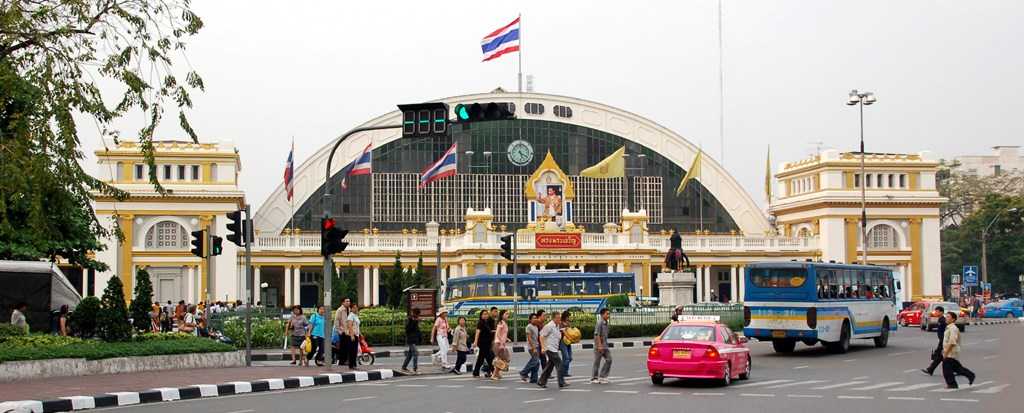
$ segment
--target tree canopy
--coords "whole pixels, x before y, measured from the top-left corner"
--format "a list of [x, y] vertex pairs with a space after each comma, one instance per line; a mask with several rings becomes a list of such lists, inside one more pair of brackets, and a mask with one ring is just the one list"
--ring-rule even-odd
[[[967, 216], [959, 224], [946, 227], [941, 231], [942, 255], [942, 271], [944, 275], [960, 273], [963, 265], [981, 265], [981, 240], [984, 228], [991, 224], [987, 233], [987, 272], [994, 291], [1000, 293], [1019, 293], [1018, 274], [1024, 274], [1024, 196], [1006, 196], [990, 193], [976, 208], [973, 213]], [[948, 278], [944, 278], [944, 283], [948, 283]], [[1018, 209], [1011, 212], [1012, 207]]]
[[[102, 249], [97, 239], [117, 234], [116, 223], [100, 223], [90, 205], [91, 197], [100, 193], [123, 201], [127, 194], [87, 174], [83, 169], [78, 119], [85, 119], [105, 138], [120, 140], [120, 132], [113, 127], [113, 122], [133, 112], [144, 117], [144, 126], [132, 135], [139, 143], [147, 163], [154, 165], [153, 134], [168, 107], [175, 108], [180, 127], [195, 143], [199, 141], [185, 114], [192, 105], [191, 91], [204, 89], [203, 81], [195, 71], [181, 67], [187, 40], [203, 27], [202, 20], [190, 9], [190, 0], [0, 0], [0, 184], [0, 259], [64, 259], [87, 268], [106, 269], [105, 264], [94, 261], [87, 252]], [[114, 84], [118, 94], [102, 93], [100, 86]], [[161, 191], [155, 168], [150, 168], [150, 181]]]

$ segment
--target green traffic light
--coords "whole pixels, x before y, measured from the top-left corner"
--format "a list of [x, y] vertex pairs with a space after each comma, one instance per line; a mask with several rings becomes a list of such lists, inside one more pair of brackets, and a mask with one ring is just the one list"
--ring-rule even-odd
[[461, 121], [469, 120], [469, 111], [467, 106], [465, 105], [460, 105], [462, 104], [456, 106], [456, 114], [457, 118]]

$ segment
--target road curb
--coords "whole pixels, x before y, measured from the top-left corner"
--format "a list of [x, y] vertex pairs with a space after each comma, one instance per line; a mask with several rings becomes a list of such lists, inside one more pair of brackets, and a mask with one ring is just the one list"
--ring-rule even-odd
[[[279, 353], [258, 353], [252, 355], [252, 361], [277, 361], [290, 360], [291, 355], [287, 352]], [[653, 343], [649, 340], [635, 340], [633, 341], [609, 341], [609, 348], [615, 348], [648, 347]], [[387, 351], [374, 352], [375, 358], [405, 357], [405, 351]], [[593, 349], [593, 343], [578, 343], [572, 345], [573, 350], [589, 349]], [[527, 352], [526, 346], [522, 345], [517, 345], [512, 347], [512, 353], [522, 353]], [[436, 350], [432, 349], [421, 349], [417, 352], [419, 356], [431, 356]]]
[[1000, 319], [984, 320], [986, 319], [971, 321], [968, 325], [992, 325], [1009, 324], [1020, 323], [1022, 320], [1014, 318], [1015, 319]]
[[191, 399], [210, 398], [232, 395], [337, 384], [382, 380], [396, 377], [395, 371], [388, 369], [343, 373], [330, 373], [311, 376], [295, 376], [284, 378], [271, 378], [252, 381], [240, 381], [223, 383], [218, 385], [202, 384], [176, 388], [157, 388], [139, 392], [114, 392], [93, 396], [71, 396], [45, 401], [26, 400], [20, 401], [0, 402], [0, 411], [6, 412], [45, 413], [83, 410], [106, 407], [113, 407]]

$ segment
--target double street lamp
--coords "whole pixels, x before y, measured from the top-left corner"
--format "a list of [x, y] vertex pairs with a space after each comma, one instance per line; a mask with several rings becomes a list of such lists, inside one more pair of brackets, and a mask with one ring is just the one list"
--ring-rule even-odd
[[[866, 155], [864, 141], [864, 124], [863, 109], [865, 105], [871, 105], [876, 102], [876, 98], [872, 92], [860, 92], [854, 88], [849, 94], [848, 100], [846, 104], [849, 106], [859, 106], [860, 120], [860, 153], [861, 157], [860, 168], [861, 206], [862, 206], [861, 217], [862, 243], [862, 264], [867, 265], [868, 236], [867, 231], [866, 206], [866, 187], [867, 179], [865, 171], [865, 159]], [[848, 261], [852, 257], [847, 257]]]
[[982, 259], [981, 263], [982, 281], [988, 282], [987, 271], [987, 240], [988, 232], [992, 226], [1004, 212], [1015, 213], [1019, 208], [1013, 207], [1000, 210], [986, 227], [982, 230], [981, 239], [982, 237], [981, 254]]

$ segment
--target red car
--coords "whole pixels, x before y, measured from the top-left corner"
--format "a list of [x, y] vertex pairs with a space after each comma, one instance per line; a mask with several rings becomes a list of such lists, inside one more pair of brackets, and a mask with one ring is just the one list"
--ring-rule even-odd
[[938, 319], [943, 315], [938, 311], [938, 307], [942, 307], [944, 311], [959, 310], [960, 316], [955, 323], [961, 331], [965, 331], [967, 323], [967, 315], [966, 311], [954, 303], [950, 302], [926, 301], [918, 301], [898, 313], [897, 319], [902, 326], [918, 325], [921, 329], [931, 331], [938, 323]]
[[751, 370], [751, 359], [746, 337], [739, 337], [727, 327], [714, 321], [680, 321], [671, 323], [656, 339], [648, 352], [647, 368], [653, 384], [661, 385], [665, 378], [717, 379], [724, 385], [729, 385], [733, 379], [748, 380]]

